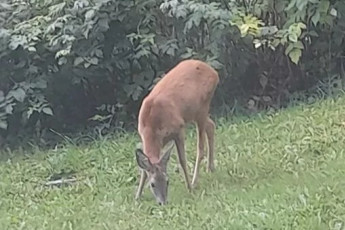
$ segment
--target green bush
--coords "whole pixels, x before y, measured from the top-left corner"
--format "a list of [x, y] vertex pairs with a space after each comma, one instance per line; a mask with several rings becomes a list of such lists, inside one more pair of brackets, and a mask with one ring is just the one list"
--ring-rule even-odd
[[7, 0], [0, 4], [0, 128], [3, 136], [16, 137], [20, 134], [33, 134], [39, 138], [47, 134], [46, 130], [51, 129], [61, 132], [69, 132], [96, 125], [99, 132], [112, 127], [124, 127], [132, 125], [135, 120], [142, 99], [163, 74], [181, 60], [188, 58], [197, 58], [206, 61], [219, 71], [221, 78], [221, 83], [215, 96], [214, 106], [222, 106], [228, 104], [235, 98], [246, 99], [254, 94], [257, 101], [264, 99], [266, 104], [281, 106], [291, 94], [298, 90], [308, 89], [318, 81], [342, 70], [342, 59], [344, 55], [344, 20], [345, 2], [338, 0], [251, 0], [247, 1], [233, 0], [223, 1], [179, 0], [160, 1], [146, 0], [127, 1], [111, 0], [72, 0], [68, 1], [52, 0]]

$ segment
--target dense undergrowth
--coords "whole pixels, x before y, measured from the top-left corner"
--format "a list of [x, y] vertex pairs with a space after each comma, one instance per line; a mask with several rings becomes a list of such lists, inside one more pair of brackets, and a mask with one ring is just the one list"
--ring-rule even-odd
[[42, 145], [46, 145], [60, 135], [74, 136], [85, 129], [100, 136], [118, 129], [133, 127], [141, 101], [160, 77], [182, 59], [193, 58], [204, 60], [218, 70], [221, 79], [213, 105], [217, 110], [221, 109], [230, 114], [235, 107], [258, 111], [264, 108], [275, 108], [286, 107], [298, 91], [311, 89], [319, 80], [326, 80], [344, 74], [344, 54], [345, 2], [341, 0], [212, 0], [138, 0], [134, 1], [108, 0], [95, 1], [91, 0], [2, 0], [0, 4], [0, 145], [11, 143], [15, 146], [32, 138]]

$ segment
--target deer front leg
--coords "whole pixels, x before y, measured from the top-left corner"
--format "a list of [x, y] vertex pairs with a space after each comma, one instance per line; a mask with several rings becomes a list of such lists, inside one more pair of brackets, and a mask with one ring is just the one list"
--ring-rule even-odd
[[175, 140], [175, 144], [176, 144], [179, 161], [185, 178], [185, 181], [187, 189], [191, 192], [191, 186], [188, 174], [186, 158], [185, 153], [184, 137], [184, 133], [182, 131]]
[[140, 170], [141, 174], [139, 184], [135, 198], [137, 201], [140, 198], [143, 190], [143, 188], [145, 184], [147, 177], [147, 175], [145, 171], [141, 169]]

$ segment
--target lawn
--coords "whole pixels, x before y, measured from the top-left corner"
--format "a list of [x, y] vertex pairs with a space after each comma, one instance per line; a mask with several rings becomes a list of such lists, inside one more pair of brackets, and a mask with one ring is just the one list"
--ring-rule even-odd
[[[186, 190], [182, 174], [174, 171], [176, 164], [176, 149], [168, 165], [170, 177], [169, 204], [165, 206], [158, 206], [147, 187], [140, 202], [133, 201], [138, 179], [138, 171], [134, 156], [134, 149], [139, 138], [136, 134], [127, 134], [120, 137], [91, 143], [86, 146], [65, 145], [49, 151], [34, 150], [34, 154], [25, 154], [25, 151], [9, 153], [11, 157], [0, 162], [0, 229], [106, 229], [274, 229], [303, 229], [320, 230], [330, 229], [339, 230], [345, 228], [345, 97], [317, 102], [312, 105], [305, 105], [283, 110], [271, 115], [258, 115], [251, 118], [217, 119], [216, 146], [216, 171], [210, 174], [206, 172], [206, 162], [201, 170], [198, 186], [191, 195]], [[191, 128], [187, 136], [187, 154], [190, 173], [194, 164], [196, 148], [195, 130]], [[57, 178], [62, 175], [74, 176], [79, 180], [75, 183], [67, 186], [45, 186], [45, 182]]]

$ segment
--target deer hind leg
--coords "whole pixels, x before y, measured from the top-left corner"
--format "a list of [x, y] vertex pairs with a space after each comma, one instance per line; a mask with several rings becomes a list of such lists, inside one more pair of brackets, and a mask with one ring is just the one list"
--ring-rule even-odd
[[210, 119], [212, 118], [208, 118], [206, 124], [206, 131], [208, 143], [208, 161], [207, 170], [208, 172], [212, 172], [215, 170], [214, 161], [214, 145], [215, 127], [215, 123]]
[[204, 126], [202, 123], [198, 123], [197, 125], [198, 129], [197, 146], [197, 157], [195, 165], [193, 178], [192, 182], [192, 186], [195, 186], [197, 183], [200, 167], [201, 161], [203, 160], [204, 156], [205, 138], [205, 134], [206, 134]]
[[139, 199], [142, 193], [145, 182], [146, 182], [147, 176], [146, 172], [144, 170], [140, 170], [141, 174], [139, 184], [135, 198], [135, 199]]
[[186, 186], [190, 193], [191, 189], [191, 186], [188, 174], [186, 157], [185, 152], [184, 135], [183, 131], [181, 131], [176, 138], [175, 141], [176, 146], [179, 160], [185, 179]]

